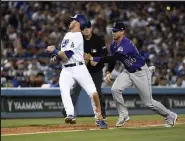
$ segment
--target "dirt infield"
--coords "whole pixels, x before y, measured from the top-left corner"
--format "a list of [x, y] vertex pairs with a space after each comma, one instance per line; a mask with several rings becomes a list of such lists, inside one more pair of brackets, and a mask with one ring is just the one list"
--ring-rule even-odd
[[[71, 125], [67, 124], [65, 125], [56, 125], [40, 126], [36, 126], [36, 125], [24, 127], [6, 128], [2, 128], [1, 131], [1, 135], [12, 134], [29, 133], [39, 132], [56, 131], [60, 131], [77, 130], [83, 130], [98, 129], [98, 127], [93, 123], [91, 124], [79, 124]], [[161, 120], [147, 121], [131, 121], [131, 120], [125, 124], [124, 127], [135, 127], [146, 126], [158, 124], [163, 124], [165, 123]], [[108, 127], [115, 127], [115, 122], [111, 121], [112, 122], [108, 122]], [[177, 123], [185, 123], [185, 119], [179, 119]]]

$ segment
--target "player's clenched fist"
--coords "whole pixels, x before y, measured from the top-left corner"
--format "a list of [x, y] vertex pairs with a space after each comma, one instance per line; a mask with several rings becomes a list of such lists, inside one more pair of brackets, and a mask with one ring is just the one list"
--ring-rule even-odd
[[86, 65], [90, 60], [90, 59], [92, 56], [88, 53], [84, 53], [84, 57], [85, 63]]
[[55, 46], [52, 45], [47, 47], [47, 51], [51, 53], [55, 50]]
[[92, 56], [91, 55], [89, 61], [90, 59], [90, 64], [93, 66], [95, 66], [99, 63], [95, 61], [94, 61]]

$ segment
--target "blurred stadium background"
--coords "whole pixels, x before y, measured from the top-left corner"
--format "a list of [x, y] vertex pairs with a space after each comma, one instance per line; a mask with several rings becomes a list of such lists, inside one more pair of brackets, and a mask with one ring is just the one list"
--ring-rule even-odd
[[[48, 141], [52, 140], [59, 141], [59, 140], [78, 141], [86, 140], [90, 141], [94, 140], [99, 141], [113, 141], [123, 140], [152, 141], [160, 140], [171, 141], [180, 141], [184, 140], [185, 102], [185, 6], [184, 2], [149, 2], [132, 2], [123, 2], [97, 2], [93, 1], [66, 2], [62, 1], [54, 2], [47, 1], [43, 2], [35, 2], [31, 1], [23, 2], [17, 2], [13, 1], [9, 2], [1, 1], [1, 124], [1, 134], [28, 133], [31, 135], [25, 136], [18, 136], [2, 137], [2, 141], [20, 141], [24, 140], [29, 141], [41, 140]], [[153, 114], [153, 112], [144, 107], [140, 98], [134, 88], [130, 88], [124, 92], [124, 99], [130, 115], [134, 114], [136, 115], [143, 114], [142, 116], [132, 116], [130, 122], [126, 124], [126, 127], [143, 126], [142, 130], [125, 128], [121, 129], [98, 131], [89, 131], [90, 127], [96, 128], [93, 118], [78, 118], [78, 122], [76, 126], [64, 125], [62, 112], [63, 105], [61, 99], [58, 82], [60, 72], [62, 68], [60, 62], [54, 64], [50, 63], [50, 56], [45, 51], [46, 47], [51, 44], [56, 45], [60, 50], [60, 44], [70, 22], [70, 17], [78, 13], [83, 14], [90, 19], [94, 29], [94, 32], [100, 35], [105, 39], [107, 48], [109, 51], [109, 46], [112, 39], [110, 30], [109, 29], [115, 21], [121, 21], [125, 23], [127, 36], [134, 42], [145, 59], [148, 65], [156, 65], [156, 72], [152, 75], [153, 95], [154, 98], [179, 115], [178, 122], [184, 125], [176, 125], [175, 130], [166, 130], [161, 127], [146, 128], [148, 125], [162, 123], [161, 117], [157, 115], [151, 115], [144, 116], [144, 114]], [[109, 117], [117, 114], [116, 107], [111, 93], [110, 86], [104, 81], [102, 87], [102, 91], [105, 96], [107, 120], [111, 128], [116, 124], [117, 117]], [[93, 116], [93, 113], [88, 95], [83, 90], [79, 97], [75, 111], [77, 116]], [[89, 132], [63, 133], [32, 135], [31, 131], [41, 133], [47, 131], [66, 130], [72, 130], [85, 129]], [[118, 61], [112, 75], [114, 80], [120, 74], [123, 69], [123, 65]], [[28, 119], [14, 120], [11, 118], [30, 118]], [[105, 65], [104, 72], [106, 71], [108, 65]], [[56, 117], [51, 119], [47, 117]]]
[[[104, 38], [108, 49], [111, 39], [111, 31], [107, 29], [116, 21], [122, 21], [125, 23], [127, 36], [135, 43], [139, 50], [146, 60], [148, 65], [156, 65], [156, 71], [152, 79], [152, 86], [163, 87], [169, 86], [172, 87], [185, 87], [185, 23], [185, 10], [183, 2], [118, 2], [92, 2], [88, 1], [84, 2], [34, 2], [28, 1], [30, 2], [1, 2], [1, 87], [58, 87], [58, 80], [61, 69], [60, 63], [54, 64], [49, 63], [50, 57], [45, 51], [47, 46], [53, 44], [60, 47], [60, 43], [67, 29], [70, 20], [69, 16], [75, 15], [77, 13], [83, 14], [91, 20], [95, 32]], [[124, 67], [118, 62], [112, 74], [114, 79], [119, 75], [123, 68]], [[111, 87], [104, 83], [103, 83], [103, 87]], [[106, 65], [104, 69], [106, 71]]]

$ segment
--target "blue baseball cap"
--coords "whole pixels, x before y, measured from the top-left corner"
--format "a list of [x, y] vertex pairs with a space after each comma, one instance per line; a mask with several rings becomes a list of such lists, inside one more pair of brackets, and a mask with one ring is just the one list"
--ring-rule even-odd
[[115, 22], [114, 24], [113, 22], [113, 27], [111, 28], [113, 32], [114, 31], [118, 31], [125, 30], [125, 24], [124, 26], [123, 22]]
[[71, 19], [75, 20], [80, 23], [81, 30], [82, 29], [84, 29], [85, 28], [87, 24], [87, 20], [85, 16], [81, 14], [76, 14], [76, 15], [72, 17], [70, 16]]

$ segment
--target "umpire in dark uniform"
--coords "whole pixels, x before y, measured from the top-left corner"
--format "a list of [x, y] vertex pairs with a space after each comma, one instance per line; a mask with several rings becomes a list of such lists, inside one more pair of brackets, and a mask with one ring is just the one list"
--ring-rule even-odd
[[[100, 57], [98, 56], [104, 57], [102, 56], [107, 56], [108, 52], [103, 38], [93, 33], [92, 25], [91, 24], [89, 20], [88, 23], [85, 29], [82, 31], [84, 39], [84, 52], [89, 54], [94, 57]], [[103, 72], [102, 70], [104, 66], [104, 64], [99, 64], [96, 66], [92, 66], [89, 61], [86, 65], [91, 75], [96, 87], [97, 91], [99, 95], [101, 107], [101, 111], [102, 113], [103, 119], [106, 119], [105, 104], [105, 100], [104, 96], [101, 92], [101, 87], [103, 80]], [[71, 89], [71, 94], [73, 105], [75, 106], [79, 96], [80, 92], [82, 88], [81, 87], [78, 83], [75, 83], [75, 84], [72, 90]], [[62, 111], [62, 112], [64, 116], [66, 116], [66, 112], [64, 108]]]

